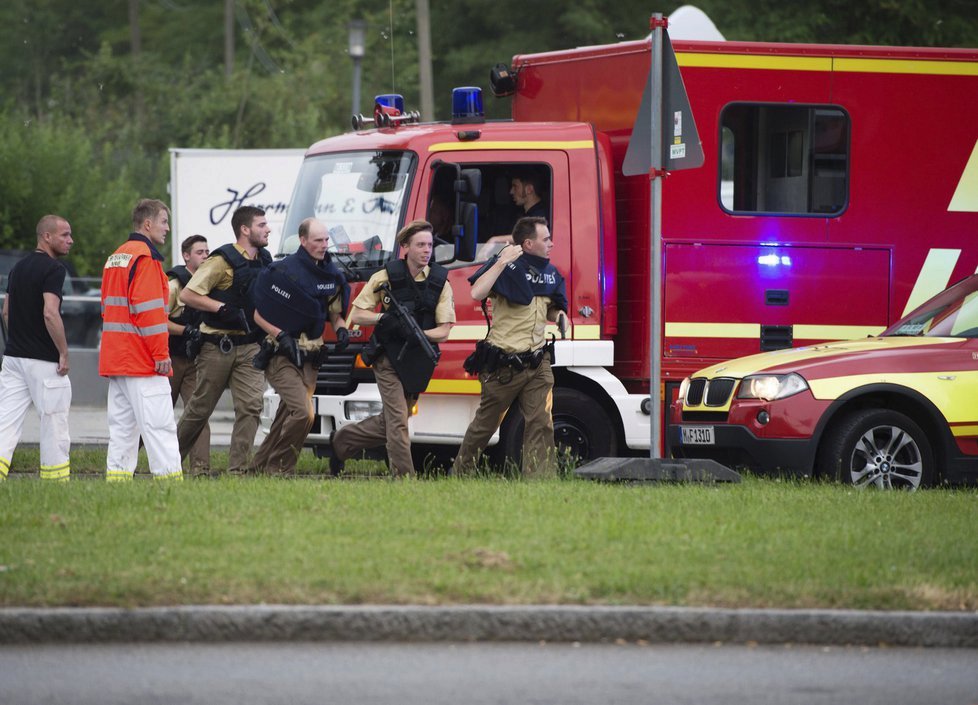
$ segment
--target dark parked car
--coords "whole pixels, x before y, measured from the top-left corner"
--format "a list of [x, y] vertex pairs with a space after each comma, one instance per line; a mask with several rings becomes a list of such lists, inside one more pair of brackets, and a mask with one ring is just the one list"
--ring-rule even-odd
[[[63, 288], [62, 315], [69, 347], [82, 348], [97, 348], [101, 338], [101, 324], [100, 291], [97, 285], [93, 289], [90, 284], [99, 284], [99, 279], [88, 279], [79, 277], [70, 260], [60, 260], [68, 271]], [[6, 295], [7, 277], [14, 264], [30, 252], [24, 250], [0, 249], [0, 305]], [[7, 343], [4, 332], [3, 347]]]

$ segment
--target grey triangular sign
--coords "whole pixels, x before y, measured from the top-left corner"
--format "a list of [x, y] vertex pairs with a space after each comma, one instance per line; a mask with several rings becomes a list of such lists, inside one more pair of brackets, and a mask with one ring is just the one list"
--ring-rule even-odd
[[[663, 168], [668, 171], [696, 168], [703, 164], [704, 156], [693, 114], [691, 110], [677, 61], [667, 31], [663, 31], [663, 87], [662, 102], [663, 106], [662, 139]], [[622, 167], [623, 174], [629, 176], [649, 173], [654, 165], [651, 164], [651, 81], [647, 80]]]

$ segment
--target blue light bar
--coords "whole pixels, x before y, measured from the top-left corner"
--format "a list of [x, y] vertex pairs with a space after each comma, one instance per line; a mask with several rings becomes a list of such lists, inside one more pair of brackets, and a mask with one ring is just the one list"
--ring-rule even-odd
[[481, 89], [477, 87], [460, 87], [453, 89], [452, 100], [452, 116], [454, 121], [475, 119], [480, 120], [484, 117], [482, 94]]
[[402, 114], [404, 113], [404, 100], [402, 95], [398, 94], [383, 94], [375, 96], [375, 103], [391, 108], [395, 109]]

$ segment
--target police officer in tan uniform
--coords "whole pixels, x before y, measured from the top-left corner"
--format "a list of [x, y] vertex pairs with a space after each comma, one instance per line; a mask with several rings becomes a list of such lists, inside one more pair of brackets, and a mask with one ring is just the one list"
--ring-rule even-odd
[[557, 323], [561, 330], [566, 329], [567, 302], [563, 277], [548, 260], [553, 243], [545, 218], [525, 217], [517, 221], [512, 234], [514, 244], [506, 247], [470, 278], [473, 300], [489, 299], [492, 305], [492, 324], [486, 340], [478, 345], [471, 369], [480, 371], [481, 399], [475, 417], [468, 428], [453, 467], [453, 474], [464, 475], [474, 472], [480, 456], [513, 402], [518, 400], [525, 422], [522, 465], [523, 476], [555, 476], [557, 468], [552, 415], [553, 383], [550, 354], [552, 347], [547, 345], [545, 330], [548, 321]]
[[[403, 259], [394, 260], [373, 275], [353, 302], [349, 318], [352, 324], [377, 326], [377, 333], [384, 333], [393, 314], [386, 313], [391, 304], [386, 297], [391, 296], [411, 310], [420, 328], [432, 344], [447, 340], [455, 320], [454, 299], [445, 268], [430, 261], [433, 251], [432, 225], [426, 221], [418, 220], [408, 224], [397, 234], [397, 243], [405, 254]], [[341, 470], [343, 461], [364, 449], [386, 444], [390, 470], [395, 477], [414, 477], [415, 473], [410, 447], [408, 423], [411, 409], [430, 378], [434, 365], [426, 366], [420, 348], [408, 348], [400, 363], [387, 352], [381, 352], [372, 365], [383, 403], [382, 413], [339, 429], [332, 436], [331, 469], [335, 475]], [[398, 346], [398, 331], [390, 330], [387, 339], [392, 347]], [[390, 286], [388, 294], [381, 285]]]
[[294, 472], [298, 457], [314, 420], [312, 399], [320, 366], [325, 361], [323, 333], [327, 319], [336, 333], [338, 350], [345, 348], [350, 338], [342, 315], [350, 292], [346, 280], [327, 253], [329, 240], [326, 226], [314, 218], [308, 218], [300, 224], [298, 231], [300, 245], [296, 252], [269, 266], [259, 275], [255, 288], [256, 305], [255, 321], [268, 335], [255, 367], [265, 367], [266, 379], [279, 396], [279, 405], [268, 435], [255, 455], [252, 468], [259, 473], [288, 474]]
[[[170, 379], [172, 404], [180, 398], [186, 406], [195, 389], [197, 377], [195, 362], [187, 357], [187, 338], [199, 333], [201, 314], [195, 309], [185, 306], [179, 299], [179, 295], [199, 266], [210, 254], [205, 236], [196, 234], [188, 237], [181, 242], [181, 250], [185, 265], [175, 266], [166, 273], [169, 279], [168, 330], [173, 375]], [[210, 438], [209, 428], [206, 424], [190, 451], [190, 469], [193, 474], [207, 474], [210, 466], [209, 454]]]
[[252, 286], [260, 271], [273, 260], [265, 248], [270, 230], [263, 210], [252, 206], [241, 206], [232, 215], [232, 225], [237, 242], [219, 247], [202, 263], [180, 295], [181, 302], [203, 312], [200, 328], [202, 343], [196, 362], [198, 374], [197, 386], [178, 424], [178, 434], [181, 457], [186, 457], [206, 425], [225, 389], [230, 389], [235, 413], [227, 471], [235, 473], [245, 470], [248, 466], [258, 428], [265, 385], [265, 375], [251, 364], [265, 334], [254, 322], [253, 313]]

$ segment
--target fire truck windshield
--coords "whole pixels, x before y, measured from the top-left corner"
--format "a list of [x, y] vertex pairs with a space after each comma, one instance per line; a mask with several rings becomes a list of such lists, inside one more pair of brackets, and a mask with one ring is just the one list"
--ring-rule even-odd
[[350, 271], [377, 269], [385, 263], [395, 248], [395, 237], [403, 218], [411, 179], [416, 163], [413, 153], [369, 151], [311, 156], [303, 162], [285, 223], [280, 254], [292, 253], [298, 246], [298, 231], [300, 223], [306, 218], [316, 217], [326, 225], [330, 233], [329, 251]]

